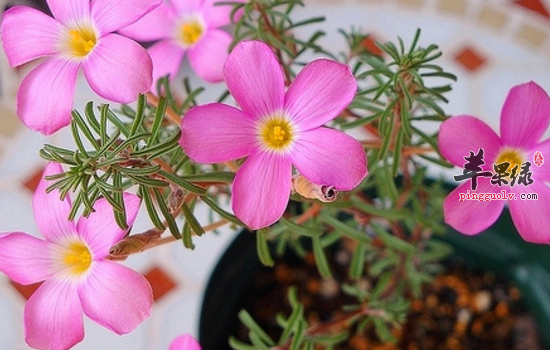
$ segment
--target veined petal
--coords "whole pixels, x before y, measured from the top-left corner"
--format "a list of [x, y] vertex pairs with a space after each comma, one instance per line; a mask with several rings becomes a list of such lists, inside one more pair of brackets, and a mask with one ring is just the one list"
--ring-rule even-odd
[[[228, 1], [214, 0], [204, 0], [202, 7], [202, 13], [205, 21], [210, 28], [215, 28], [227, 25], [231, 23], [231, 12], [233, 8], [233, 5], [225, 3]], [[231, 0], [231, 2], [238, 3], [246, 2], [243, 0]], [[223, 3], [224, 4], [216, 5], [216, 3]], [[236, 20], [239, 18], [237, 14]]]
[[47, 0], [48, 5], [53, 15], [57, 20], [66, 25], [81, 21], [81, 20], [90, 18], [90, 0], [73, 0], [69, 1], [65, 0]]
[[0, 235], [0, 270], [10, 278], [18, 283], [26, 285], [42, 281], [48, 278], [52, 275], [50, 268], [52, 262], [50, 256], [50, 243], [44, 241], [25, 233], [19, 232], [11, 232], [4, 235]]
[[45, 189], [55, 182], [44, 179], [46, 176], [58, 174], [63, 172], [60, 163], [49, 162], [44, 171], [43, 176], [35, 192], [33, 199], [33, 207], [35, 219], [38, 227], [42, 234], [48, 241], [54, 242], [62, 242], [68, 237], [74, 237], [76, 231], [76, 227], [74, 223], [68, 219], [71, 208], [71, 202], [69, 196], [62, 201], [60, 198], [60, 193], [57, 189], [47, 193]]
[[172, 5], [175, 9], [177, 13], [181, 15], [185, 15], [198, 12], [201, 8], [202, 4], [205, 0], [184, 0], [186, 1], [178, 0], [169, 0]]
[[68, 349], [83, 340], [84, 334], [82, 311], [80, 302], [78, 296], [77, 285], [69, 283], [63, 280], [55, 279], [49, 279], [42, 284], [29, 299], [25, 306], [24, 315], [26, 341], [31, 347], [39, 349], [64, 350]]
[[7, 10], [3, 15], [3, 19], [1, 25], [1, 34], [4, 50], [11, 66], [18, 66], [42, 56], [53, 55], [58, 51], [57, 47], [62, 31], [62, 25], [51, 17], [35, 9], [24, 6], [16, 6]]
[[[513, 186], [516, 193], [516, 200], [512, 200], [508, 202], [512, 219], [519, 233], [524, 240], [529, 242], [550, 244], [550, 217], [548, 214], [548, 209], [550, 205], [550, 188], [542, 182], [535, 181], [529, 186]], [[537, 195], [537, 200], [521, 200], [521, 193], [533, 193]]]
[[168, 350], [201, 350], [201, 346], [200, 345], [195, 338], [188, 334], [184, 334], [179, 336], [174, 339], [170, 345]]
[[47, 59], [27, 75], [23, 80], [19, 89], [18, 96], [17, 114], [25, 125], [31, 129], [49, 135], [70, 123], [76, 82], [79, 66], [78, 62], [65, 60], [52, 57]]
[[93, 18], [98, 30], [103, 34], [107, 34], [133, 23], [153, 9], [161, 4], [163, 0], [92, 0], [90, 5], [92, 18]]
[[513, 87], [509, 92], [502, 109], [500, 127], [502, 142], [503, 146], [507, 146], [521, 148], [529, 148], [537, 144], [540, 139], [547, 129], [550, 122], [550, 99], [545, 91], [539, 86], [533, 82], [530, 82]]
[[291, 152], [292, 162], [299, 172], [309, 180], [316, 184], [333, 186], [339, 190], [346, 191], [355, 188], [363, 179], [367, 174], [367, 163], [365, 151], [359, 142], [352, 137], [340, 131], [332, 129], [321, 127], [304, 132], [299, 135]]
[[[527, 156], [530, 158], [525, 160], [531, 162], [532, 165], [530, 169], [533, 173], [533, 175], [537, 180], [541, 181], [550, 182], [550, 138], [533, 147], [527, 152]], [[543, 162], [540, 166], [536, 166], [534, 160], [534, 156], [537, 151], [540, 152], [543, 158]]]
[[111, 34], [101, 38], [97, 45], [82, 65], [85, 76], [90, 85], [95, 92], [102, 97], [115, 102], [124, 103], [129, 103], [135, 101], [140, 93], [144, 93], [148, 91], [152, 83], [152, 63], [151, 59], [144, 48], [132, 40], [116, 34]]
[[357, 88], [357, 83], [349, 67], [341, 63], [325, 59], [319, 59], [311, 62], [302, 69], [290, 86], [285, 97], [285, 109], [294, 123], [300, 126], [300, 129], [306, 130], [320, 126], [337, 117], [339, 113], [351, 103], [355, 95]]
[[500, 192], [500, 187], [491, 185], [490, 178], [478, 178], [478, 186], [476, 191], [471, 191], [470, 182], [464, 183], [455, 189], [448, 195], [444, 201], [444, 218], [445, 222], [458, 231], [467, 235], [475, 235], [490, 227], [499, 217], [506, 201], [502, 200], [483, 201], [475, 200], [464, 200], [460, 201], [460, 194], [467, 194], [467, 191], [477, 194], [484, 193], [495, 193]]
[[173, 41], [168, 39], [159, 41], [148, 49], [148, 52], [152, 60], [153, 68], [152, 72], [153, 82], [151, 89], [152, 91], [156, 91], [156, 82], [164, 76], [169, 75], [169, 79], [172, 80], [176, 77], [181, 66], [185, 50], [179, 45]]
[[465, 157], [469, 156], [472, 150], [476, 155], [481, 147], [484, 151], [484, 164], [481, 168], [492, 170], [492, 165], [500, 149], [501, 142], [498, 136], [489, 126], [479, 119], [475, 117], [466, 115], [452, 117], [441, 124], [438, 138], [441, 152], [443, 156], [453, 164], [462, 167], [466, 162]]
[[165, 2], [162, 3], [162, 4], [154, 9], [132, 24], [120, 29], [118, 32], [133, 39], [141, 41], [151, 41], [173, 37], [175, 14], [174, 9]]
[[266, 227], [276, 222], [283, 214], [288, 203], [291, 189], [292, 165], [289, 158], [273, 152], [256, 152], [247, 159], [236, 173], [232, 189], [232, 207], [236, 216], [250, 228], [254, 230]]
[[230, 35], [222, 30], [208, 30], [202, 39], [192, 47], [188, 51], [190, 63], [193, 69], [199, 77], [208, 82], [219, 82], [223, 80], [223, 66], [228, 54], [228, 49], [232, 39]]
[[104, 260], [95, 262], [92, 270], [83, 283], [79, 285], [79, 294], [85, 314], [97, 323], [118, 334], [125, 334], [133, 330], [146, 318], [150, 315], [153, 301], [151, 287], [146, 279], [140, 274], [126, 267], [110, 261]]
[[257, 118], [265, 116], [283, 108], [284, 98], [284, 78], [282, 69], [271, 48], [262, 42], [256, 41], [243, 41], [237, 45], [229, 55], [225, 63], [224, 70], [224, 75], [228, 89], [244, 111]]
[[[112, 206], [104, 199], [99, 199], [94, 206], [95, 212], [91, 213], [88, 218], [82, 216], [79, 220], [77, 226], [78, 235], [86, 242], [93, 254], [95, 260], [102, 259], [109, 254], [109, 248], [123, 238], [127, 231], [120, 228], [115, 220]], [[123, 195], [128, 227], [132, 226], [139, 210], [140, 200], [138, 196], [128, 193], [124, 193]]]
[[218, 103], [213, 103], [195, 107], [188, 111], [184, 117], [181, 125], [182, 133], [180, 144], [190, 158], [194, 161], [200, 163], [212, 163], [223, 162], [248, 156], [257, 148], [257, 144], [253, 119], [247, 114], [233, 107]]

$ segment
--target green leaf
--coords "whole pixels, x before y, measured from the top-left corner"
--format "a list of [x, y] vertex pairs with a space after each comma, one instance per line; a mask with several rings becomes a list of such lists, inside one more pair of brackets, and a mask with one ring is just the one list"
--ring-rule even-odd
[[350, 266], [349, 275], [352, 280], [357, 280], [362, 276], [365, 265], [366, 252], [368, 245], [359, 241], [353, 254]]
[[340, 231], [345, 235], [353, 239], [366, 243], [370, 243], [372, 240], [366, 233], [348, 225], [334, 217], [325, 213], [320, 213], [319, 217], [322, 221]]
[[164, 198], [160, 192], [158, 188], [153, 188], [152, 190], [155, 196], [157, 204], [166, 221], [166, 222], [171, 233], [175, 239], [180, 239], [182, 238], [179, 231], [177, 224], [168, 207], [166, 203]]
[[310, 227], [302, 225], [297, 224], [294, 222], [283, 217], [278, 221], [282, 224], [282, 225], [293, 231], [302, 235], [310, 237], [319, 236], [323, 233], [322, 229], [314, 227]]
[[241, 321], [252, 333], [257, 334], [260, 339], [264, 342], [270, 346], [274, 346], [275, 343], [259, 325], [254, 321], [252, 317], [247, 311], [243, 309], [239, 312], [238, 316]]
[[261, 262], [264, 266], [268, 266], [270, 267], [274, 265], [274, 261], [271, 256], [268, 242], [266, 238], [266, 229], [261, 229], [256, 232], [256, 243], [258, 256]]
[[139, 193], [144, 202], [150, 219], [153, 224], [156, 228], [161, 230], [165, 230], [165, 226], [158, 214], [154, 205], [152, 197], [148, 188], [144, 186], [139, 186]]
[[182, 211], [187, 223], [189, 224], [191, 228], [195, 233], [196, 235], [200, 236], [205, 233], [204, 229], [196, 217], [190, 209], [184, 202], [181, 207]]
[[313, 247], [313, 251], [315, 259], [320, 275], [324, 278], [331, 278], [332, 274], [330, 267], [325, 254], [324, 249], [321, 243], [321, 240], [319, 236], [313, 236], [312, 239]]

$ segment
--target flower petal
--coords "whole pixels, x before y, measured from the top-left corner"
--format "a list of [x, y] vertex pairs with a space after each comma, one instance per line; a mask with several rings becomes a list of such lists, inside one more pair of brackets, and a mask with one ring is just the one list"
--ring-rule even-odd
[[464, 183], [455, 189], [448, 195], [444, 201], [444, 218], [445, 222], [458, 231], [467, 235], [473, 235], [477, 234], [491, 226], [499, 217], [506, 201], [502, 200], [483, 201], [475, 200], [464, 200], [460, 201], [460, 194], [467, 194], [467, 191], [478, 194], [483, 193], [495, 193], [500, 192], [500, 187], [491, 185], [490, 178], [478, 178], [478, 186], [476, 191], [470, 191], [470, 182]]
[[[118, 225], [115, 220], [112, 206], [104, 199], [99, 199], [94, 205], [95, 212], [91, 213], [88, 218], [82, 216], [79, 220], [77, 226], [78, 235], [88, 244], [93, 254], [95, 260], [102, 259], [109, 254], [109, 248], [122, 239], [128, 230], [121, 229]], [[140, 200], [138, 196], [128, 193], [124, 193], [123, 195], [128, 227], [132, 226], [139, 210]]]
[[204, 36], [196, 45], [189, 49], [189, 59], [192, 67], [199, 77], [208, 82], [219, 82], [223, 80], [223, 66], [228, 54], [228, 49], [232, 39], [228, 33], [220, 30], [208, 30]]
[[98, 30], [103, 34], [107, 34], [133, 23], [153, 9], [161, 4], [163, 0], [92, 0], [90, 5], [92, 18], [93, 18]]
[[151, 59], [144, 48], [132, 40], [116, 34], [112, 34], [101, 38], [97, 45], [87, 59], [83, 63], [83, 69], [87, 80], [94, 91], [100, 96], [109, 100], [121, 103], [129, 103], [135, 101], [140, 93], [148, 92], [151, 86], [152, 80], [152, 63]]
[[48, 58], [26, 76], [23, 80], [19, 89], [18, 96], [17, 114], [25, 125], [31, 129], [49, 135], [70, 123], [76, 82], [79, 66], [77, 62], [54, 58]]
[[153, 68], [152, 72], [153, 82], [151, 89], [152, 91], [156, 91], [156, 82], [161, 78], [169, 74], [169, 79], [172, 81], [177, 75], [182, 63], [182, 61], [185, 51], [181, 46], [170, 40], [161, 40], [149, 48], [148, 52], [152, 60]]
[[[228, 4], [228, 1], [214, 0], [204, 0], [202, 7], [202, 11], [203, 17], [209, 28], [215, 28], [227, 25], [231, 23], [231, 13], [233, 8], [233, 4]], [[231, 2], [238, 3], [242, 3], [246, 1], [242, 0], [231, 0]], [[218, 5], [215, 3], [224, 3]], [[236, 20], [239, 18], [237, 16]]]
[[164, 1], [161, 5], [151, 11], [134, 23], [119, 30], [118, 32], [133, 39], [141, 41], [152, 41], [172, 37], [173, 33], [175, 17], [174, 9], [165, 2]]
[[537, 144], [540, 139], [547, 129], [550, 122], [550, 99], [545, 91], [539, 86], [533, 82], [530, 82], [513, 87], [509, 92], [502, 109], [501, 116], [500, 129], [503, 146], [523, 148], [529, 148]]
[[[516, 200], [512, 200], [508, 202], [512, 219], [519, 233], [525, 241], [536, 243], [541, 243], [550, 244], [550, 217], [548, 214], [548, 209], [550, 206], [550, 188], [542, 182], [535, 181], [529, 186], [513, 186], [516, 193]], [[537, 194], [537, 200], [522, 200], [520, 196], [523, 193]]]
[[187, 15], [193, 13], [195, 13], [199, 11], [204, 0], [171, 0], [170, 2], [175, 9], [178, 14], [183, 15]]
[[54, 190], [49, 193], [46, 192], [46, 188], [54, 182], [45, 179], [46, 176], [58, 174], [63, 172], [60, 163], [49, 162], [44, 171], [43, 176], [35, 192], [33, 199], [33, 209], [36, 222], [39, 229], [47, 241], [56, 242], [62, 241], [68, 237], [73, 237], [76, 232], [76, 227], [74, 223], [68, 219], [71, 208], [71, 202], [68, 196], [64, 201], [60, 200], [60, 194], [59, 190]]
[[56, 46], [60, 38], [60, 34], [62, 31], [61, 24], [49, 16], [33, 8], [22, 6], [16, 6], [4, 12], [1, 27], [1, 34], [4, 50], [11, 66], [18, 66], [42, 56], [52, 55], [57, 52]]
[[228, 89], [244, 111], [257, 118], [265, 116], [283, 108], [284, 96], [284, 78], [282, 69], [270, 47], [263, 43], [258, 41], [244, 41], [239, 43], [229, 55], [225, 63], [224, 70], [224, 75]]
[[484, 164], [481, 168], [492, 170], [492, 165], [500, 149], [501, 143], [499, 137], [489, 126], [479, 119], [472, 116], [463, 115], [452, 117], [441, 124], [438, 138], [441, 152], [444, 157], [454, 165], [462, 167], [466, 162], [465, 157], [469, 156], [471, 150], [476, 154], [481, 147], [484, 151]]
[[50, 243], [46, 242], [42, 240], [22, 232], [12, 232], [0, 236], [0, 270], [10, 278], [18, 283], [26, 285], [42, 281], [48, 278], [52, 275], [50, 268], [52, 262], [50, 256]]
[[346, 191], [355, 188], [363, 179], [367, 174], [367, 163], [365, 151], [359, 142], [352, 137], [340, 131], [322, 127], [307, 131], [299, 135], [291, 152], [291, 156], [293, 164], [299, 171], [303, 175], [309, 180], [316, 184], [334, 186], [336, 189]]
[[232, 207], [236, 216], [250, 228], [254, 230], [266, 227], [276, 222], [283, 214], [288, 203], [291, 187], [291, 177], [292, 165], [290, 159], [282, 156], [276, 153], [264, 152], [256, 152], [249, 157], [243, 164], [237, 172], [234, 181], [232, 191]]
[[84, 331], [81, 305], [78, 296], [77, 285], [58, 279], [49, 279], [42, 284], [29, 299], [25, 306], [24, 314], [26, 341], [31, 347], [41, 349], [63, 350], [68, 349], [84, 339]]
[[354, 97], [357, 89], [357, 83], [349, 67], [341, 63], [325, 59], [318, 59], [307, 64], [297, 76], [289, 88], [285, 97], [285, 109], [293, 121], [300, 126], [300, 129], [305, 130], [320, 126], [335, 118], [340, 112], [350, 104]]
[[79, 294], [85, 314], [97, 323], [118, 334], [125, 334], [133, 330], [146, 318], [150, 315], [153, 301], [151, 287], [146, 279], [140, 274], [126, 267], [110, 261], [104, 260], [94, 262], [93, 268], [85, 281], [79, 287]]
[[170, 345], [168, 350], [201, 350], [201, 346], [195, 338], [188, 334], [184, 334], [179, 336], [174, 339]]
[[188, 111], [181, 124], [182, 134], [180, 141], [181, 146], [192, 160], [199, 163], [212, 163], [223, 162], [249, 156], [257, 147], [253, 118], [247, 114], [233, 107], [218, 103], [212, 103], [195, 107]]
[[90, 18], [90, 0], [73, 0], [69, 1], [65, 0], [47, 0], [48, 5], [53, 15], [56, 19], [64, 24], [68, 24], [81, 21], [81, 20]]

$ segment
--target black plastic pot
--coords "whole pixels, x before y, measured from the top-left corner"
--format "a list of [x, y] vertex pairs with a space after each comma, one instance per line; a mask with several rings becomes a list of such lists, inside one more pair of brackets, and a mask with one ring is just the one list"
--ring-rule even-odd
[[[550, 246], [527, 243], [520, 238], [511, 220], [509, 213], [505, 210], [496, 224], [489, 229], [475, 236], [465, 236], [449, 227], [447, 234], [440, 238], [454, 247], [456, 256], [464, 259], [469, 267], [493, 272], [512, 280], [522, 293], [525, 305], [535, 315], [545, 348], [550, 349]], [[236, 238], [224, 254], [213, 272], [205, 293], [201, 313], [199, 339], [204, 350], [230, 350], [227, 342], [230, 335], [235, 333], [238, 326], [238, 313], [244, 306], [244, 301], [250, 293], [255, 271], [260, 268], [261, 264], [256, 255], [256, 247], [255, 234], [244, 230]]]

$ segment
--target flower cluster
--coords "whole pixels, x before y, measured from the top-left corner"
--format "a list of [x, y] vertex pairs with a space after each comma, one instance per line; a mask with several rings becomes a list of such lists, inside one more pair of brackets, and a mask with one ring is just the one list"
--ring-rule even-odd
[[[383, 298], [393, 293], [415, 295], [426, 276], [414, 262], [430, 263], [428, 238], [441, 227], [439, 219], [466, 235], [478, 234], [494, 224], [505, 206], [505, 200], [470, 200], [469, 181], [454, 189], [443, 202], [434, 189], [415, 178], [426, 171], [415, 160], [426, 153], [439, 154], [433, 163], [447, 162], [465, 168], [459, 179], [472, 179], [472, 193], [479, 191], [484, 199], [508, 189], [508, 206], [520, 236], [528, 242], [549, 243], [547, 206], [550, 202], [550, 166], [542, 160], [550, 151], [550, 140], [540, 141], [550, 122], [550, 98], [540, 86], [532, 82], [512, 87], [502, 109], [500, 137], [480, 119], [467, 115], [446, 117], [437, 104], [445, 100], [437, 90], [424, 87], [424, 77], [455, 77], [432, 64], [434, 47], [417, 48], [418, 34], [408, 52], [391, 44], [379, 46], [393, 61], [384, 62], [363, 48], [366, 37], [353, 32], [346, 37], [351, 50], [341, 62], [326, 57], [301, 62], [304, 51], [327, 53], [316, 44], [318, 33], [309, 40], [297, 40], [291, 33], [294, 27], [318, 21], [291, 22], [289, 14], [295, 3], [233, 0], [233, 5], [207, 0], [46, 0], [53, 16], [19, 5], [6, 11], [1, 25], [2, 44], [12, 67], [37, 64], [22, 81], [17, 98], [17, 114], [28, 128], [49, 135], [71, 124], [77, 151], [47, 145], [40, 154], [49, 161], [33, 199], [34, 216], [43, 239], [24, 232], [0, 233], [0, 271], [20, 284], [42, 283], [24, 307], [25, 341], [36, 349], [68, 350], [84, 338], [83, 315], [119, 335], [133, 331], [152, 311], [152, 290], [141, 274], [113, 261], [159, 244], [161, 235], [168, 230], [174, 236], [162, 241], [181, 240], [192, 248], [191, 237], [232, 222], [256, 231], [259, 259], [268, 266], [272, 262], [267, 241], [279, 239], [277, 247], [293, 246], [302, 253], [301, 238], [311, 239], [315, 261], [323, 277], [331, 274], [323, 248], [343, 236], [353, 243], [351, 278], [357, 280], [367, 270], [367, 259], [398, 257], [378, 270], [379, 294], [361, 290], [358, 284], [347, 289], [357, 297], [361, 316], [384, 315], [378, 329], [403, 318], [399, 310], [370, 310], [366, 295]], [[201, 91], [185, 86], [186, 97], [172, 96], [169, 83], [180, 76], [185, 56], [195, 74], [205, 82], [223, 84], [228, 89], [217, 102], [199, 104], [194, 97]], [[104, 104], [97, 119], [92, 108], [86, 107], [86, 120], [72, 106], [79, 72], [99, 97], [123, 105], [119, 116]], [[196, 202], [202, 201], [222, 218], [204, 227], [193, 214]], [[428, 136], [416, 127], [412, 114], [427, 112], [416, 120], [440, 120], [439, 135]], [[155, 227], [143, 233], [129, 234], [142, 205]], [[175, 338], [169, 350], [200, 350], [200, 344], [188, 334]], [[292, 299], [295, 328], [306, 333], [297, 300]], [[403, 298], [373, 300], [372, 305], [409, 305]], [[221, 193], [231, 194], [231, 211], [224, 209], [215, 196]], [[354, 127], [372, 138], [359, 141], [342, 130]], [[516, 201], [529, 190], [538, 193], [538, 201]], [[420, 220], [443, 208], [443, 218]], [[224, 27], [236, 21], [234, 37]], [[358, 319], [358, 312], [348, 314], [349, 321]], [[342, 211], [353, 219], [339, 221]], [[283, 333], [289, 337], [297, 330], [291, 327]], [[301, 206], [288, 208], [291, 198]], [[290, 3], [286, 11], [272, 9]], [[381, 243], [370, 246], [374, 234]], [[517, 176], [522, 183], [530, 186], [514, 186]], [[82, 135], [93, 150], [87, 152]], [[235, 104], [221, 103], [229, 96]], [[380, 249], [395, 249], [394, 255]], [[321, 238], [323, 230], [332, 233]]]

